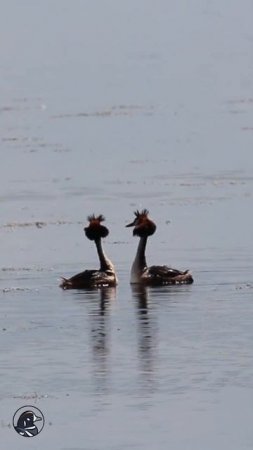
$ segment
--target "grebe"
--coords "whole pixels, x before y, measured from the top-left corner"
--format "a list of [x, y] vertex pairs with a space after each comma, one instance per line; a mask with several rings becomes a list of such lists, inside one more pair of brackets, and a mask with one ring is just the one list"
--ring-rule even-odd
[[145, 209], [140, 212], [138, 210], [134, 213], [136, 217], [134, 221], [125, 227], [134, 227], [132, 235], [140, 237], [140, 239], [137, 250], [136, 256], [132, 265], [131, 272], [131, 278], [130, 280], [131, 284], [140, 283], [138, 284], [153, 285], [164, 285], [187, 284], [193, 283], [193, 279], [188, 270], [182, 271], [165, 266], [153, 266], [147, 267], [145, 255], [145, 251], [148, 237], [154, 234], [156, 230], [156, 225], [148, 216], [149, 212]]
[[60, 287], [65, 290], [68, 289], [79, 289], [112, 286], [117, 286], [117, 278], [113, 264], [106, 256], [103, 250], [101, 239], [105, 237], [109, 234], [109, 230], [105, 226], [100, 224], [105, 220], [104, 215], [95, 216], [94, 214], [88, 217], [89, 224], [84, 230], [87, 238], [95, 242], [100, 263], [100, 269], [96, 270], [86, 270], [73, 276], [69, 279], [63, 278]]

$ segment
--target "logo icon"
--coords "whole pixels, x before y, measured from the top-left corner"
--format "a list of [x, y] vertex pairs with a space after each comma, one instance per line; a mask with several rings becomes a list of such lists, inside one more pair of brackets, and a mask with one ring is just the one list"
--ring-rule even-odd
[[13, 426], [17, 433], [22, 436], [27, 437], [33, 437], [39, 434], [42, 430], [44, 426], [44, 416], [42, 412], [37, 408], [33, 406], [29, 405], [22, 407], [17, 410], [13, 417]]

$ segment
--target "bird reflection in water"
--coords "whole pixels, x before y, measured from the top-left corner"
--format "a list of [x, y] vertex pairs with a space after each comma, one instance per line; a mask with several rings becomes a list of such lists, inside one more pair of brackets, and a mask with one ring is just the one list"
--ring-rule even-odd
[[150, 306], [148, 302], [149, 288], [143, 285], [137, 285], [131, 284], [132, 294], [136, 304], [137, 321], [138, 327], [138, 353], [140, 365], [140, 374], [141, 376], [140, 381], [141, 387], [150, 392], [154, 391], [155, 385], [155, 359], [157, 344], [157, 326], [154, 311]]
[[110, 351], [110, 344], [109, 340], [110, 332], [109, 315], [111, 304], [116, 298], [116, 287], [105, 287], [98, 290], [97, 293], [100, 296], [98, 304], [92, 296], [92, 308], [89, 313], [90, 318], [89, 319], [91, 334], [91, 345], [93, 362], [92, 366], [93, 370], [93, 378], [95, 385], [96, 392], [103, 393], [107, 390], [107, 377], [109, 368], [108, 359]]

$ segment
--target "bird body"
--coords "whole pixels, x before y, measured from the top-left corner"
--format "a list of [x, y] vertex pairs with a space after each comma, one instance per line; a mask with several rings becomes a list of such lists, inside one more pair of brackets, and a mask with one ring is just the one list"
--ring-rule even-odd
[[101, 287], [110, 286], [117, 286], [117, 276], [113, 264], [105, 254], [102, 245], [102, 238], [106, 237], [109, 233], [109, 231], [105, 226], [101, 224], [105, 219], [102, 215], [97, 216], [93, 215], [88, 217], [89, 225], [84, 230], [87, 238], [95, 242], [96, 247], [100, 263], [100, 269], [86, 270], [75, 275], [68, 279], [63, 277], [60, 286], [63, 290], [70, 289], [80, 289]]
[[148, 212], [145, 208], [142, 212], [136, 211], [135, 214], [135, 221], [125, 226], [130, 227], [134, 226], [133, 235], [140, 238], [135, 258], [132, 265], [130, 282], [134, 284], [138, 283], [148, 285], [164, 285], [187, 284], [193, 283], [193, 279], [192, 276], [188, 270], [183, 271], [169, 267], [165, 265], [159, 266], [154, 265], [149, 267], [147, 266], [145, 252], [148, 237], [155, 233], [156, 229], [156, 225], [148, 216]]

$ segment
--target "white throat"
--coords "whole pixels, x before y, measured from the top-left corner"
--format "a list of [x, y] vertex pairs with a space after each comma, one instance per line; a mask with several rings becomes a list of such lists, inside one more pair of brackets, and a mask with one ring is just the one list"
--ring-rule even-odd
[[147, 266], [146, 261], [145, 252], [147, 240], [147, 239], [146, 235], [145, 237], [141, 237], [138, 245], [136, 254], [131, 270], [131, 280], [130, 280], [132, 284], [137, 283], [141, 280], [142, 275]]
[[108, 269], [113, 271], [114, 273], [114, 267], [112, 263], [109, 259], [105, 254], [103, 249], [101, 239], [99, 239], [95, 241], [96, 246], [99, 259], [100, 263], [100, 270], [103, 271], [108, 270]]

